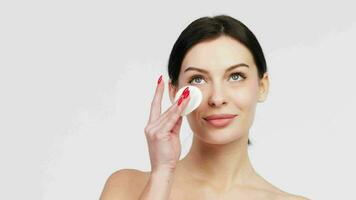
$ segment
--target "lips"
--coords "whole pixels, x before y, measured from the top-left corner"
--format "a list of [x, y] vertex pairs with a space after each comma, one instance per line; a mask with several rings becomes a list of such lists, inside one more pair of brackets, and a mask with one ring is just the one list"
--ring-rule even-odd
[[228, 114], [217, 114], [215, 115], [211, 115], [204, 118], [204, 119], [209, 120], [224, 119], [230, 119], [235, 117], [236, 116], [238, 115]]
[[227, 114], [219, 114], [217, 115], [211, 115], [204, 118], [205, 121], [209, 123], [208, 124], [218, 128], [224, 127], [231, 123], [237, 115]]

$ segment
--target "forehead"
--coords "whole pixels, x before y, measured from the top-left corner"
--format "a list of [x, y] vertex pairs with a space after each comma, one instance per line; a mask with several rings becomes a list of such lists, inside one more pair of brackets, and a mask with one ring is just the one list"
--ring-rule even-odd
[[235, 64], [240, 63], [244, 63], [252, 67], [254, 64], [252, 55], [250, 51], [243, 44], [236, 40], [228, 36], [222, 36], [216, 39], [204, 41], [197, 44], [192, 47], [186, 54], [182, 62], [182, 66], [181, 71], [183, 71], [190, 66], [211, 70], [218, 69], [223, 69]]

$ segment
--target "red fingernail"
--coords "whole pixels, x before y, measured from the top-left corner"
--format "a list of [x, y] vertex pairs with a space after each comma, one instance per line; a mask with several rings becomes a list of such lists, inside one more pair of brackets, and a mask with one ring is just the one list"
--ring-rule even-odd
[[178, 106], [181, 105], [182, 101], [183, 101], [183, 97], [180, 97], [178, 101]]
[[162, 80], [162, 76], [161, 74], [158, 80], [157, 84], [161, 84], [160, 83]]
[[189, 92], [189, 87], [187, 87], [183, 92], [183, 94], [187, 92], [188, 90]]
[[187, 89], [183, 91], [182, 95], [185, 96], [187, 93], [188, 92], [190, 91]]
[[183, 98], [185, 99], [189, 96], [190, 92], [188, 89], [187, 92], [183, 94]]

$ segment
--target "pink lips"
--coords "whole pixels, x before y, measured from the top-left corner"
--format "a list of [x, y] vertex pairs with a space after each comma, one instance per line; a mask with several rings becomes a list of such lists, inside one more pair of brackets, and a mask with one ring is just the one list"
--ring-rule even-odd
[[217, 115], [211, 115], [207, 117], [204, 118], [204, 120], [208, 122], [211, 125], [215, 127], [222, 127], [226, 126], [232, 122], [233, 120], [237, 115], [225, 114], [221, 114]]

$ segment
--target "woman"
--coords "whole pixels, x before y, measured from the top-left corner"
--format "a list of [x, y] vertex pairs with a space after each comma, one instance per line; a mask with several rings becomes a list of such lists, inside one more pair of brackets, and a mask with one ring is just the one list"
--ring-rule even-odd
[[[107, 181], [101, 196], [101, 200], [119, 199], [162, 200], [172, 199], [176, 200], [201, 199], [307, 199], [301, 196], [290, 194], [277, 188], [263, 178], [254, 170], [249, 159], [247, 149], [250, 142], [248, 138], [249, 130], [253, 122], [257, 103], [265, 101], [268, 93], [269, 83], [265, 58], [259, 43], [252, 32], [241, 22], [227, 15], [221, 15], [213, 17], [203, 17], [192, 22], [181, 34], [174, 45], [168, 62], [169, 82], [169, 96], [173, 105], [161, 114], [161, 101], [164, 91], [164, 79], [160, 76], [152, 103], [148, 122], [145, 128], [145, 133], [148, 144], [151, 166], [151, 172], [144, 172], [133, 169], [122, 169], [112, 174]], [[179, 137], [182, 119], [180, 115], [190, 100], [189, 90], [182, 94], [180, 100], [174, 102], [175, 95], [180, 88], [191, 85], [198, 87], [203, 95], [203, 100], [197, 109], [186, 116], [194, 135], [192, 146], [189, 152], [183, 159], [179, 161], [181, 150]], [[221, 117], [230, 117], [229, 121]]]

